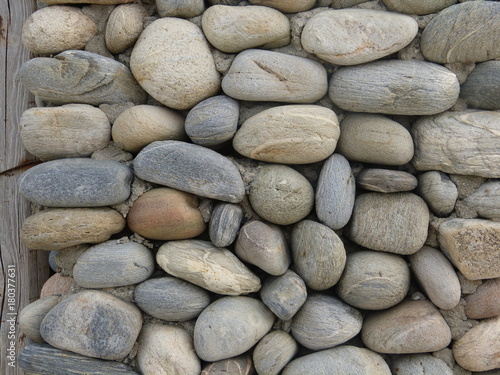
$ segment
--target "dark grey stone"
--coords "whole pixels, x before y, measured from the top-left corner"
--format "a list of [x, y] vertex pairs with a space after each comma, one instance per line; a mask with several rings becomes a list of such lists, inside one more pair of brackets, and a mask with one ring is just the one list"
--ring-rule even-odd
[[235, 204], [227, 203], [219, 203], [213, 209], [209, 224], [209, 234], [211, 242], [218, 247], [225, 247], [234, 242], [238, 233], [243, 216], [243, 211], [241, 207]]
[[500, 61], [488, 61], [477, 65], [473, 71], [462, 85], [460, 95], [465, 100], [469, 107], [491, 110], [496, 110], [500, 109]]

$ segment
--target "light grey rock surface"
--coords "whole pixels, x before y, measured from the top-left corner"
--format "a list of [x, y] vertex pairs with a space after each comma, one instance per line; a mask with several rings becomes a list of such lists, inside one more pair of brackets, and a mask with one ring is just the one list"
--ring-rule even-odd
[[458, 195], [458, 191], [456, 186], [447, 174], [437, 171], [428, 171], [419, 175], [418, 180], [419, 184], [418, 191], [420, 195], [426, 202], [433, 213], [439, 216], [446, 216], [452, 212], [456, 203]]
[[399, 356], [392, 361], [390, 367], [394, 374], [401, 375], [424, 375], [428, 374], [453, 375], [453, 371], [444, 361], [429, 354], [411, 354], [409, 355], [403, 355]]
[[158, 12], [161, 17], [172, 17], [189, 18], [198, 16], [203, 13], [205, 9], [205, 5], [203, 0], [155, 0]]
[[500, 109], [500, 61], [488, 61], [476, 65], [471, 74], [469, 74], [466, 80], [461, 87], [460, 95], [466, 102], [469, 107], [490, 110], [496, 110]]
[[276, 330], [270, 332], [259, 341], [253, 352], [253, 361], [258, 374], [278, 375], [283, 368], [297, 353], [299, 348], [297, 343], [289, 333], [281, 330]]
[[249, 0], [250, 4], [261, 5], [271, 7], [277, 9], [282, 12], [287, 13], [294, 13], [306, 11], [313, 7], [315, 4], [315, 0]]
[[18, 317], [19, 329], [24, 335], [38, 343], [43, 343], [44, 341], [40, 333], [40, 326], [43, 319], [46, 315], [60, 300], [60, 296], [56, 295], [51, 295], [37, 300], [24, 307]]
[[386, 6], [391, 10], [397, 12], [416, 15], [423, 15], [437, 12], [450, 6], [457, 2], [457, 0], [392, 0], [382, 0], [385, 6]]
[[413, 175], [404, 171], [386, 169], [374, 168], [364, 168], [356, 177], [356, 182], [358, 186], [366, 190], [385, 193], [404, 192], [410, 191], [416, 188], [418, 184], [417, 178]]
[[464, 202], [475, 210], [480, 217], [495, 220], [500, 219], [500, 181], [496, 180], [486, 182], [479, 187], [475, 192], [465, 198]]
[[124, 4], [115, 8], [111, 13], [106, 24], [105, 37], [105, 42], [107, 47], [111, 53], [116, 54], [120, 53], [133, 46], [143, 30], [144, 23], [144, 19], [148, 14], [146, 8], [140, 4]]
[[226, 247], [233, 243], [238, 234], [243, 216], [243, 209], [239, 205], [228, 203], [218, 203], [213, 209], [209, 224], [209, 234], [210, 240], [216, 247]]

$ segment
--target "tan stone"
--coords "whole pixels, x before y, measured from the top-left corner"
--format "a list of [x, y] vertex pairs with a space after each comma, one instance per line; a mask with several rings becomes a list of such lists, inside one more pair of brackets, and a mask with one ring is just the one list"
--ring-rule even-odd
[[493, 317], [500, 315], [500, 279], [491, 279], [480, 285], [474, 293], [465, 297], [466, 304], [465, 309], [465, 313], [469, 319], [481, 319]]
[[[129, 3], [134, 1], [136, 0], [85, 0], [84, 2], [88, 4], [112, 5], [116, 4], [120, 4]], [[84, 1], [82, 0], [39, 0], [43, 3], [48, 5], [61, 4], [80, 4]]]
[[134, 44], [143, 30], [144, 19], [147, 15], [146, 9], [140, 4], [127, 4], [116, 7], [110, 15], [106, 26], [105, 37], [106, 45], [110, 52], [116, 54], [123, 52]]
[[261, 5], [271, 7], [279, 10], [285, 13], [296, 13], [305, 11], [311, 9], [315, 4], [317, 0], [249, 0], [250, 3], [256, 5]]

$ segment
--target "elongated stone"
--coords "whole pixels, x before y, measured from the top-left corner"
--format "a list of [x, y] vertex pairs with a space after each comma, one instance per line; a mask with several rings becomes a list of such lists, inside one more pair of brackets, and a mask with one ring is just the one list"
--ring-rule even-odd
[[179, 141], [159, 141], [152, 143], [143, 149], [136, 157], [133, 164], [135, 174], [142, 179], [205, 197], [217, 199], [233, 203], [241, 202], [245, 194], [243, 182], [238, 170], [228, 159], [214, 151], [204, 147]]
[[460, 95], [467, 103], [469, 107], [491, 110], [496, 110], [500, 109], [500, 95], [499, 91], [500, 83], [500, 61], [488, 61], [483, 63], [477, 64], [471, 74], [469, 74], [466, 80], [461, 87]]
[[74, 50], [69, 50], [61, 53], [52, 58], [40, 57], [32, 59], [22, 65], [19, 71], [19, 79], [33, 94], [47, 101], [58, 104], [71, 103], [81, 103], [95, 105], [128, 102], [141, 103], [145, 101], [147, 95], [141, 88], [126, 66], [112, 59], [89, 52]]
[[270, 332], [259, 341], [253, 352], [253, 359], [256, 371], [259, 374], [278, 375], [280, 372], [286, 365], [298, 352], [298, 344], [289, 333], [280, 330], [276, 330]]
[[18, 317], [20, 331], [28, 337], [38, 343], [43, 343], [44, 341], [40, 333], [40, 326], [43, 319], [46, 315], [60, 300], [60, 296], [56, 295], [51, 295], [37, 300], [24, 307]]
[[203, 0], [185, 0], [181, 1], [175, 0], [157, 0], [156, 3], [158, 14], [162, 17], [172, 17], [189, 18], [198, 16], [203, 13], [205, 9], [205, 5]]
[[171, 275], [190, 282], [194, 284], [216, 293], [228, 295], [235, 295], [246, 294], [257, 291], [261, 288], [260, 279], [255, 275], [232, 253], [229, 250], [215, 247], [209, 242], [198, 240], [181, 240], [177, 241], [170, 241], [161, 246], [157, 254], [156, 259], [161, 268]]
[[412, 354], [408, 355], [400, 355], [391, 362], [391, 369], [395, 374], [402, 375], [430, 374], [453, 375], [453, 371], [444, 361], [429, 354]]
[[40, 205], [54, 207], [96, 207], [113, 205], [124, 201], [130, 196], [130, 185], [132, 178], [132, 171], [126, 166], [115, 161], [107, 160], [98, 160], [86, 158], [72, 158], [55, 160], [40, 164], [23, 173], [19, 180], [19, 188], [22, 195], [27, 199]]
[[116, 7], [110, 14], [106, 25], [105, 36], [106, 45], [110, 52], [114, 54], [120, 53], [133, 46], [143, 30], [144, 23], [144, 19], [147, 15], [147, 10], [141, 4], [128, 4]]
[[460, 87], [456, 75], [447, 69], [439, 65], [423, 61], [385, 60], [349, 67], [343, 67], [333, 74], [330, 82], [329, 96], [336, 105], [347, 111], [407, 115], [430, 115], [439, 113], [451, 108], [458, 98]]
[[376, 168], [365, 168], [356, 176], [356, 183], [363, 189], [372, 191], [385, 193], [404, 192], [410, 191], [416, 188], [418, 184], [417, 178], [410, 173], [402, 171]]
[[282, 12], [287, 13], [293, 13], [302, 12], [311, 9], [315, 4], [315, 0], [249, 0], [251, 4], [267, 6], [277, 9]]
[[500, 218], [500, 181], [488, 181], [483, 184], [473, 193], [464, 199], [465, 203], [474, 209], [481, 217], [495, 220]]
[[439, 216], [446, 216], [452, 212], [455, 206], [458, 195], [458, 191], [456, 186], [446, 174], [438, 171], [430, 171], [420, 174], [418, 178], [419, 186], [418, 190], [423, 199], [424, 199], [433, 213]]
[[433, 13], [435, 13], [452, 5], [458, 1], [456, 0], [422, 0], [418, 1], [410, 0], [381, 0], [390, 10], [407, 14], [422, 15]]
[[218, 203], [213, 209], [209, 224], [209, 236], [212, 243], [218, 247], [225, 247], [233, 243], [237, 236], [243, 216], [243, 210], [239, 205], [228, 203]]

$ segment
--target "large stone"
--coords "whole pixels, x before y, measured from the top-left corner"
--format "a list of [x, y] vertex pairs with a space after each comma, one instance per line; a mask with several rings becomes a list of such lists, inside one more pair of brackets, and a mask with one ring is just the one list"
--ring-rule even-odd
[[60, 299], [60, 295], [51, 295], [37, 300], [24, 307], [18, 317], [19, 326], [19, 330], [29, 338], [39, 343], [45, 342], [40, 333], [40, 326], [43, 319], [52, 308], [57, 305]]
[[271, 7], [285, 13], [296, 13], [305, 11], [310, 9], [315, 6], [316, 0], [249, 0], [250, 3], [256, 5], [261, 5]]
[[241, 222], [243, 218], [243, 209], [239, 205], [228, 203], [219, 203], [213, 208], [209, 224], [209, 236], [212, 243], [218, 247], [226, 247], [233, 243], [237, 236], [239, 231]]
[[110, 52], [114, 54], [120, 53], [133, 46], [143, 30], [144, 19], [147, 15], [147, 11], [145, 7], [140, 4], [127, 4], [116, 7], [111, 13], [106, 24], [105, 37], [106, 45]]
[[243, 199], [245, 192], [243, 181], [237, 168], [230, 160], [218, 153], [204, 147], [179, 141], [160, 141], [152, 143], [143, 149], [134, 160], [134, 173], [141, 179], [198, 195], [204, 197], [212, 198], [233, 203], [238, 203]]
[[473, 193], [464, 199], [465, 203], [476, 211], [478, 215], [484, 218], [496, 220], [500, 218], [500, 181], [488, 181], [483, 184]]
[[41, 57], [32, 59], [22, 65], [19, 71], [19, 79], [33, 94], [45, 100], [56, 104], [73, 103], [81, 103], [94, 105], [107, 104], [113, 104], [125, 102], [143, 103], [147, 96], [136, 81], [127, 67], [115, 60], [90, 52], [74, 50], [67, 50], [57, 55], [53, 58]]
[[267, 101], [291, 103], [313, 103], [323, 97], [328, 90], [327, 73], [325, 68], [317, 62], [301, 57], [276, 52], [254, 49], [250, 49], [239, 53], [233, 61], [229, 70], [222, 80], [222, 88], [225, 94], [238, 100], [255, 101]]
[[496, 110], [500, 109], [500, 61], [488, 61], [480, 64], [477, 64], [471, 74], [469, 74], [466, 80], [461, 87], [460, 96], [465, 100], [469, 107], [491, 110]]
[[418, 181], [416, 177], [410, 173], [402, 171], [377, 168], [364, 168], [356, 177], [356, 182], [358, 186], [366, 190], [385, 193], [404, 192], [414, 190], [418, 185]]
[[391, 362], [391, 369], [395, 375], [407, 375], [426, 374], [453, 375], [453, 371], [444, 361], [429, 354], [412, 354], [408, 355], [400, 355]]
[[414, 39], [418, 31], [418, 24], [414, 19], [408, 16], [395, 13], [365, 9], [344, 9], [342, 10], [330, 10], [319, 13], [311, 18], [306, 24], [301, 35], [301, 44], [306, 51], [328, 62], [338, 65], [354, 65], [369, 62], [389, 55], [403, 48]]
[[437, 12], [450, 6], [457, 2], [457, 0], [381, 0], [390, 10], [402, 13], [410, 14], [415, 15], [423, 15]]
[[353, 112], [362, 112], [404, 115], [430, 115], [442, 112], [453, 106], [458, 98], [460, 89], [459, 82], [455, 74], [443, 67], [433, 63], [421, 61], [385, 60], [349, 67], [343, 67], [334, 73], [330, 81], [329, 96], [336, 105], [345, 110]]
[[220, 88], [220, 76], [216, 69], [214, 61], [207, 42], [200, 28], [189, 21], [173, 17], [157, 19], [144, 30], [134, 46], [130, 61], [130, 66], [134, 76], [142, 87], [154, 98], [166, 106], [175, 109], [189, 109], [204, 99], [214, 95]]
[[472, 62], [478, 62], [490, 60], [500, 57], [500, 45], [496, 42], [500, 37], [500, 30], [497, 26], [500, 21], [500, 3], [489, 2], [472, 2], [453, 5], [443, 10], [435, 17], [431, 21], [423, 31], [421, 41], [421, 50], [426, 59], [437, 63]]
[[458, 194], [457, 186], [453, 182], [448, 175], [438, 171], [428, 171], [419, 175], [418, 180], [419, 185], [418, 188], [418, 192], [426, 202], [433, 213], [439, 216], [446, 216], [452, 212], [455, 206], [457, 200]]
[[477, 288], [475, 292], [465, 297], [466, 304], [465, 311], [466, 316], [470, 319], [482, 319], [494, 317], [500, 315], [500, 279], [491, 279], [484, 282]]
[[500, 177], [500, 154], [497, 149], [500, 141], [500, 113], [491, 111], [481, 111], [477, 110], [462, 112], [446, 112], [436, 116], [419, 119], [412, 128], [412, 133], [415, 144], [415, 153], [413, 164], [417, 170], [423, 171], [430, 170], [438, 170], [448, 173], [496, 178]]
[[280, 330], [276, 330], [269, 333], [260, 340], [253, 352], [253, 360], [257, 374], [277, 375], [298, 352], [298, 344], [289, 333]]

